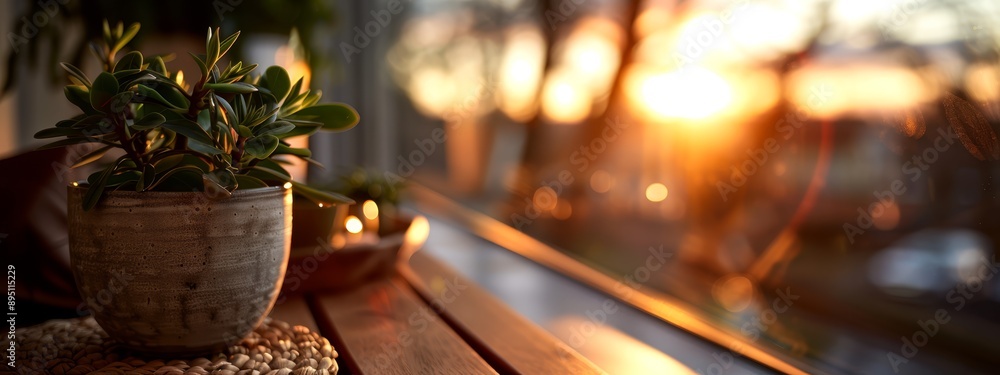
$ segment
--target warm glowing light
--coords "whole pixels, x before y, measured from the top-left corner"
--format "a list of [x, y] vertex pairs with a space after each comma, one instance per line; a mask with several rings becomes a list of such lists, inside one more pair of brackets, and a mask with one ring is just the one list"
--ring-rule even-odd
[[552, 188], [545, 186], [536, 190], [532, 200], [533, 204], [541, 210], [548, 211], [552, 210], [556, 207], [558, 199], [556, 192]]
[[770, 58], [779, 56], [780, 53], [800, 49], [807, 41], [808, 31], [803, 17], [799, 17], [782, 8], [767, 4], [750, 4], [733, 16], [733, 23], [728, 26], [727, 34], [733, 42], [740, 46], [740, 50], [748, 53]]
[[754, 288], [753, 283], [747, 278], [743, 276], [732, 276], [720, 279], [713, 285], [712, 292], [714, 298], [722, 307], [731, 312], [740, 312], [747, 308], [753, 300]]
[[614, 179], [612, 175], [606, 171], [602, 170], [596, 170], [591, 176], [590, 181], [590, 185], [593, 190], [598, 193], [605, 193], [609, 191], [613, 187], [614, 183]]
[[72, 182], [71, 185], [75, 187], [78, 187], [79, 186], [78, 182]]
[[649, 75], [642, 80], [638, 92], [632, 93], [646, 108], [650, 112], [660, 119], [670, 119], [675, 118], [695, 120], [702, 119], [717, 114], [727, 107], [732, 101], [732, 91], [730, 85], [716, 73], [700, 67], [692, 67], [666, 73]]
[[506, 114], [516, 121], [526, 121], [537, 112], [537, 96], [538, 88], [541, 84], [546, 52], [546, 44], [543, 36], [536, 26], [519, 26], [513, 28], [508, 34], [500, 67], [497, 98], [500, 109]]
[[323, 208], [324, 206], [324, 204], [323, 203], [319, 203], [318, 206], [319, 208]]
[[666, 186], [661, 183], [653, 183], [648, 186], [645, 191], [645, 195], [648, 200], [652, 202], [660, 202], [666, 199], [668, 195], [668, 190]]
[[373, 220], [377, 218], [379, 213], [378, 205], [374, 201], [370, 200], [366, 200], [363, 204], [362, 209], [364, 216], [369, 220]]
[[427, 68], [414, 72], [410, 85], [411, 97], [418, 110], [427, 115], [434, 116], [441, 116], [450, 109], [455, 99], [458, 95], [457, 89], [455, 85], [449, 84], [454, 81], [442, 68]]
[[[656, 373], [679, 375], [697, 375], [697, 372], [680, 361], [642, 342], [631, 336], [605, 324], [594, 325], [589, 319], [573, 316], [563, 316], [555, 319], [547, 325], [554, 335], [566, 342], [579, 342], [583, 344], [575, 347], [584, 357], [593, 361], [595, 365], [611, 374], [641, 374], [650, 373], [652, 369], [656, 369]], [[586, 327], [588, 333], [585, 339], [581, 340], [579, 332], [582, 327]], [[590, 326], [597, 327], [590, 330]]]
[[358, 217], [352, 215], [347, 217], [345, 224], [345, 228], [349, 233], [356, 234], [361, 232], [363, 228], [363, 225], [361, 221]]
[[292, 187], [292, 183], [290, 182], [286, 182], [283, 186], [284, 189], [291, 189]]
[[881, 202], [876, 203], [877, 207], [872, 210], [872, 215], [874, 226], [881, 230], [892, 230], [898, 225], [900, 218], [899, 206], [893, 202], [894, 203], [885, 204]]
[[964, 80], [965, 86], [971, 97], [976, 100], [982, 102], [996, 101], [1000, 99], [1000, 76], [996, 67], [989, 64], [975, 64], [967, 69]]
[[837, 68], [814, 67], [795, 71], [789, 76], [787, 90], [792, 105], [813, 116], [824, 118], [834, 117], [848, 113], [860, 113], [878, 111], [906, 109], [936, 99], [937, 93], [928, 87], [920, 75], [914, 71], [903, 67], [865, 66], [849, 66]]
[[566, 47], [563, 56], [566, 66], [587, 77], [589, 82], [595, 83], [598, 89], [606, 85], [593, 81], [607, 81], [617, 69], [619, 62], [619, 54], [618, 47], [611, 41], [590, 31], [589, 33], [579, 33], [567, 41]]
[[668, 26], [674, 17], [675, 12], [673, 10], [672, 4], [655, 4], [651, 2], [647, 2], [649, 6], [636, 18], [633, 28], [634, 33], [639, 36], [646, 36], [660, 30], [662, 30]]
[[398, 257], [405, 263], [426, 241], [429, 236], [430, 229], [429, 226], [429, 222], [424, 216], [418, 215], [412, 220], [412, 222], [404, 235], [403, 243], [400, 248]]
[[572, 213], [572, 207], [568, 200], [563, 199], [559, 199], [555, 208], [552, 212], [553, 217], [560, 220], [565, 220], [571, 217]]
[[550, 120], [557, 123], [568, 124], [577, 123], [587, 118], [590, 114], [592, 104], [590, 94], [585, 83], [585, 77], [580, 77], [565, 71], [555, 71], [548, 75], [544, 84], [542, 100], [542, 110], [545, 116]]

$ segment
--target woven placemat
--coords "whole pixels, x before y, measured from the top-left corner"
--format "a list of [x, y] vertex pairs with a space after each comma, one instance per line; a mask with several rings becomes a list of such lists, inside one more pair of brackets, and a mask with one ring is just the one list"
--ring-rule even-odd
[[288, 374], [303, 375], [310, 374], [323, 375], [336, 374], [339, 369], [335, 360], [338, 355], [327, 339], [303, 326], [291, 326], [287, 323], [269, 318], [247, 338], [221, 353], [205, 358], [160, 360], [146, 359], [131, 355], [117, 341], [109, 339], [107, 335], [91, 317], [66, 320], [54, 320], [17, 331], [17, 372], [24, 374], [48, 373], [55, 374], [168, 374], [173, 375], [190, 374], [263, 375]]

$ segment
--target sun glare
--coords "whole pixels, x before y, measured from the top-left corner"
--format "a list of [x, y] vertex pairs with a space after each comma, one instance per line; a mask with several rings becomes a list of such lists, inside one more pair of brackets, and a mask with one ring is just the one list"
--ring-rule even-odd
[[696, 67], [663, 73], [654, 73], [643, 77], [636, 93], [643, 106], [656, 117], [662, 120], [667, 119], [685, 119], [694, 120], [703, 119], [720, 113], [732, 102], [733, 96], [732, 89], [728, 83], [717, 74], [707, 69]]

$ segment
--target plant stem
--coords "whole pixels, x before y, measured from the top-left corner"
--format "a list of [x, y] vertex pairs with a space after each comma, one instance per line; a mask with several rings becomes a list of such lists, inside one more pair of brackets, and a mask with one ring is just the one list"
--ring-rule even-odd
[[127, 136], [125, 127], [126, 125], [119, 115], [112, 115], [116, 128], [116, 133], [118, 134], [121, 145], [131, 159], [135, 162], [136, 166], [139, 166], [143, 165], [141, 159], [136, 152], [134, 146], [128, 136]]

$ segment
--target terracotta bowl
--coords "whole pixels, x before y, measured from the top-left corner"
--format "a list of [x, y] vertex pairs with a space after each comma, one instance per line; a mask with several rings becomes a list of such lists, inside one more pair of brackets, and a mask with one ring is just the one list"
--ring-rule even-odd
[[238, 190], [228, 199], [213, 200], [201, 192], [112, 192], [95, 208], [89, 211], [81, 209], [85, 188], [69, 187], [68, 215], [71, 267], [81, 295], [88, 304], [96, 320], [109, 336], [138, 351], [163, 355], [196, 355], [218, 350], [244, 337], [260, 324], [271, 308], [281, 287], [289, 254], [292, 220], [291, 191], [277, 187]]
[[338, 246], [318, 244], [308, 247], [293, 248], [282, 290], [283, 294], [290, 295], [328, 290], [349, 289], [370, 280], [388, 276], [394, 273], [398, 264], [407, 261], [411, 255], [423, 245], [429, 233], [429, 225], [426, 217], [417, 216], [398, 216], [382, 227], [395, 228], [386, 232], [375, 243], [361, 243]]

